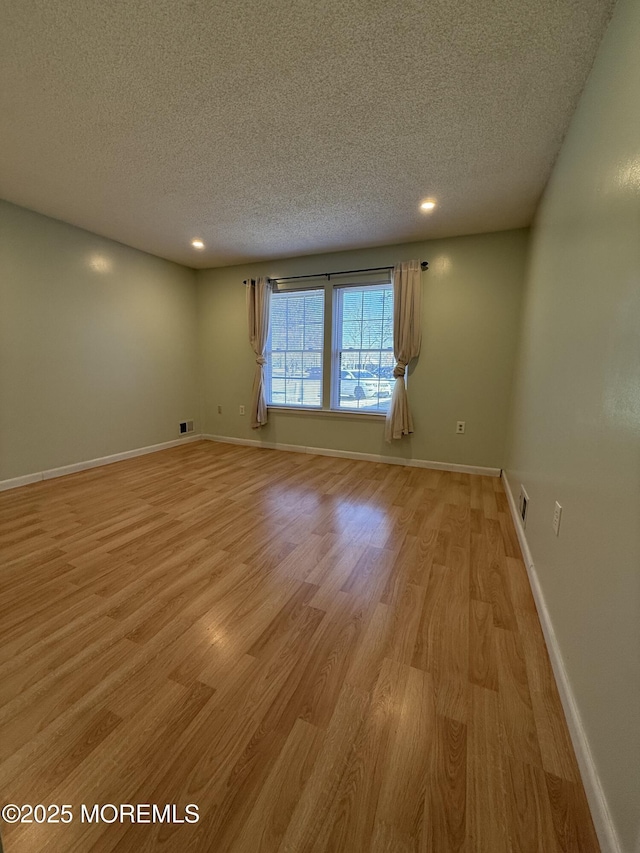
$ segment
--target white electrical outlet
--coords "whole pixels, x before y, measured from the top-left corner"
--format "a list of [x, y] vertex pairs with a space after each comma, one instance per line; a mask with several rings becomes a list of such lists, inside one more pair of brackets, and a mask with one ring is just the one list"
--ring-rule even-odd
[[558, 536], [561, 522], [562, 508], [560, 504], [556, 500], [554, 509], [552, 526], [556, 536]]
[[239, 414], [241, 415], [245, 415], [245, 407], [244, 405], [240, 405], [239, 408]]
[[456, 434], [463, 434], [465, 433], [466, 423], [465, 421], [458, 421], [456, 425]]

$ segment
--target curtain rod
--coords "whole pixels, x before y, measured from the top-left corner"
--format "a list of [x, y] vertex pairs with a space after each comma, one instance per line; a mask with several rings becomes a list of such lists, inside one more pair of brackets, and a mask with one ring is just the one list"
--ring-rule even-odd
[[[369, 272], [388, 270], [392, 270], [394, 265], [381, 267], [339, 271], [334, 272], [292, 276], [271, 278], [268, 279], [269, 282], [275, 282], [313, 278], [318, 277], [326, 277], [329, 281], [332, 276], [336, 276]], [[420, 265], [423, 271], [428, 270], [428, 261], [422, 261]], [[247, 284], [249, 280], [246, 280], [242, 283]]]

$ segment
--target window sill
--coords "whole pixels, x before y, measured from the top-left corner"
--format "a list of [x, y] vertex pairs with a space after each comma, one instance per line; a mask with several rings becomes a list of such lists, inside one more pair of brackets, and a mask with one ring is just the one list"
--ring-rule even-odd
[[276, 413], [281, 413], [313, 415], [318, 415], [324, 417], [333, 417], [360, 420], [370, 420], [379, 421], [386, 418], [386, 413], [382, 412], [356, 411], [350, 411], [309, 407], [279, 406], [268, 406], [268, 411]]

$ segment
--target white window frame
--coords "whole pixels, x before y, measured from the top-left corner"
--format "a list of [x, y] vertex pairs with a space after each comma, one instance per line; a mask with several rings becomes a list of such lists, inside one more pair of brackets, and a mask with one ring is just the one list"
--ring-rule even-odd
[[[366, 275], [350, 280], [337, 276], [320, 283], [310, 280], [306, 283], [282, 281], [276, 285], [275, 292], [297, 293], [312, 290], [323, 290], [325, 298], [324, 305], [324, 327], [322, 363], [323, 371], [320, 406], [267, 403], [269, 409], [280, 412], [301, 413], [305, 412], [314, 414], [361, 419], [379, 420], [386, 418], [386, 411], [369, 408], [350, 408], [340, 405], [339, 393], [340, 351], [338, 336], [338, 291], [350, 288], [389, 288], [392, 284], [391, 274], [381, 274], [377, 272], [374, 280], [368, 281]], [[390, 350], [393, 359], [393, 346]]]
[[[331, 364], [331, 410], [336, 411], [351, 411], [355, 413], [370, 414], [386, 416], [386, 410], [367, 406], [365, 401], [361, 408], [359, 400], [357, 407], [353, 410], [349, 407], [341, 406], [340, 385], [342, 366], [341, 355], [350, 350], [340, 348], [340, 334], [343, 327], [342, 304], [341, 295], [349, 289], [356, 289], [360, 291], [365, 289], [380, 290], [392, 290], [392, 285], [390, 281], [367, 283], [356, 282], [335, 285], [333, 289], [333, 318]], [[358, 352], [384, 352], [389, 353], [393, 362], [393, 340], [389, 348], [380, 348], [364, 347], [361, 339], [361, 346]], [[361, 370], [365, 369], [362, 363], [356, 368], [346, 368]]]
[[[315, 283], [312, 285], [282, 288], [278, 291], [293, 295], [313, 291], [324, 292], [323, 317], [323, 345], [320, 351], [320, 359], [323, 364], [323, 381], [320, 391], [320, 405], [314, 406], [300, 402], [296, 404], [282, 403], [273, 404], [267, 400], [267, 408], [276, 409], [302, 411], [320, 411], [323, 407], [322, 403], [324, 396], [324, 361], [326, 350], [326, 294], [322, 284]], [[273, 393], [273, 381], [272, 364], [269, 359], [273, 353], [271, 346], [272, 340], [271, 318], [266, 350], [267, 360], [267, 392]], [[274, 300], [272, 295], [271, 305], [273, 306]], [[301, 352], [305, 352], [304, 347]], [[282, 378], [287, 379], [286, 375]]]

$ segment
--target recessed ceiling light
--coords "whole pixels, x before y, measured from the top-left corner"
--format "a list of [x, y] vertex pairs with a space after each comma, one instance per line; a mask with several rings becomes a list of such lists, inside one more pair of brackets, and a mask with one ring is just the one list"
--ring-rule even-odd
[[192, 247], [196, 249], [200, 250], [204, 249], [205, 245], [203, 241], [200, 239], [193, 239], [191, 242]]
[[435, 201], [431, 200], [425, 200], [420, 206], [423, 211], [430, 211], [434, 209], [436, 205]]

